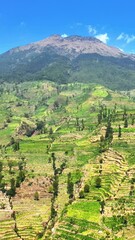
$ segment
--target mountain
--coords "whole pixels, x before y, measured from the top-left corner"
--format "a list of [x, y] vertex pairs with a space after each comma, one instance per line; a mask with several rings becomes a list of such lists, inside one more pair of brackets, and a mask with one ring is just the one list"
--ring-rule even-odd
[[[1, 76], [0, 91], [0, 227], [0, 240], [28, 240], [98, 240], [134, 240], [135, 216], [135, 118], [135, 85], [134, 55], [128, 55], [115, 48], [106, 45], [94, 38], [85, 38], [74, 36], [63, 39], [59, 36], [53, 36], [40, 42], [13, 49], [0, 56], [0, 70]], [[126, 89], [134, 87], [131, 91], [114, 91], [111, 89]]]
[[123, 52], [117, 48], [109, 46], [105, 44], [99, 40], [93, 37], [89, 37], [71, 36], [64, 38], [59, 35], [53, 35], [41, 41], [29, 44], [25, 46], [18, 47], [10, 50], [5, 53], [0, 55], [0, 82], [7, 81], [13, 81], [18, 82], [22, 81], [39, 80], [48, 80], [60, 83], [75, 82], [93, 82], [101, 84], [112, 89], [126, 90], [135, 88], [135, 55], [131, 54], [127, 54]]

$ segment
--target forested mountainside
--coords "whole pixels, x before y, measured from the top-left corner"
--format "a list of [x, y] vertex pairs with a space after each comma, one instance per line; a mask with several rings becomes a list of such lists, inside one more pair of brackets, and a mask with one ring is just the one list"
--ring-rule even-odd
[[17, 83], [25, 81], [48, 80], [53, 82], [60, 83], [69, 83], [73, 82], [90, 83], [95, 83], [103, 85], [113, 90], [129, 90], [135, 88], [135, 56], [132, 54], [127, 54], [123, 52], [116, 48], [109, 46], [105, 44], [99, 40], [93, 37], [88, 37], [72, 36], [63, 38], [59, 35], [53, 35], [41, 41], [12, 49], [5, 53], [0, 55], [0, 82], [8, 81], [9, 82], [17, 82]]

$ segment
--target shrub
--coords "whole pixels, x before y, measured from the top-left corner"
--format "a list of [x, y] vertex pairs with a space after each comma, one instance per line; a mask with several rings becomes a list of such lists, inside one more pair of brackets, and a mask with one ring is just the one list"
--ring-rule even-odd
[[38, 201], [39, 199], [39, 193], [36, 191], [34, 194], [34, 200]]
[[82, 189], [79, 193], [79, 198], [84, 198], [85, 196], [84, 195], [84, 191]]
[[84, 192], [87, 193], [90, 191], [90, 188], [88, 184], [85, 184], [84, 188]]
[[97, 177], [95, 181], [95, 186], [96, 188], [100, 188], [101, 186], [101, 178], [99, 177]]

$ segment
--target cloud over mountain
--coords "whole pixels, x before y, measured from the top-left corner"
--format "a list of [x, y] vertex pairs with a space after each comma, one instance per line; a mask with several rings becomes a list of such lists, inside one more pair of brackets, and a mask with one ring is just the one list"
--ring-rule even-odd
[[108, 42], [109, 38], [107, 33], [103, 34], [99, 34], [95, 36], [95, 37], [101, 41], [106, 44]]

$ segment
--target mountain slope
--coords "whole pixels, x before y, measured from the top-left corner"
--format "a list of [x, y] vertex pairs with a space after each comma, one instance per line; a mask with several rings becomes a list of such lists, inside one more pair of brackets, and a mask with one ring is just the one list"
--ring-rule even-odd
[[[5, 83], [0, 85], [0, 181], [0, 240], [17, 240], [21, 239], [28, 240], [59, 240], [108, 240], [129, 240], [134, 239], [135, 213], [134, 207], [135, 201], [135, 100], [133, 91], [132, 96], [125, 92], [120, 93], [96, 84], [88, 84], [74, 83], [62, 85], [47, 81], [37, 81], [14, 84]], [[108, 131], [110, 135], [106, 136], [107, 127], [111, 120], [112, 131]]]
[[14, 81], [18, 82], [28, 80], [32, 80], [47, 79], [56, 82], [65, 83], [74, 81], [85, 82], [93, 82], [102, 84], [113, 89], [119, 89], [124, 90], [128, 88], [130, 89], [135, 88], [135, 56], [126, 54], [116, 48], [108, 46], [96, 38], [88, 37], [73, 36], [64, 38], [58, 35], [54, 35], [41, 41], [12, 49], [5, 53], [0, 55], [0, 81]]

